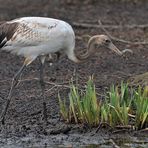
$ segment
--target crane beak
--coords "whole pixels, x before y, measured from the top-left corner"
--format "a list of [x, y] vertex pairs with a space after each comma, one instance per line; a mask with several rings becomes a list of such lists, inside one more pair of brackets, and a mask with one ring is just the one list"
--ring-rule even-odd
[[108, 47], [110, 49], [116, 53], [116, 54], [121, 56], [122, 54], [122, 52], [112, 43], [110, 43]]

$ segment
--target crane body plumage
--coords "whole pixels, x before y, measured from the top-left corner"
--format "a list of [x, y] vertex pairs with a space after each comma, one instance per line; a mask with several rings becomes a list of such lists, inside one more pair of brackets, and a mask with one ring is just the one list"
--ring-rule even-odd
[[[71, 26], [67, 23], [63, 21], [51, 18], [35, 17], [25, 17], [23, 18], [17, 19], [3, 23], [0, 28], [4, 27], [4, 29], [0, 31], [6, 36], [1, 42], [0, 44], [6, 43], [2, 46], [2, 50], [9, 51], [12, 53], [23, 56], [29, 60], [31, 64], [31, 62], [41, 55], [46, 55], [52, 53], [59, 52], [57, 51], [62, 51], [66, 53], [69, 59], [75, 61], [77, 60], [74, 54], [75, 42], [75, 35], [73, 30]], [[12, 34], [10, 40], [7, 36], [7, 31], [9, 27], [10, 28], [13, 27], [11, 31], [14, 33]]]
[[51, 55], [52, 53], [61, 52], [65, 53], [69, 59], [76, 63], [79, 63], [87, 60], [91, 56], [98, 52], [98, 48], [102, 47], [106, 47], [112, 50], [118, 54], [118, 55], [122, 55], [122, 53], [111, 41], [106, 35], [96, 35], [89, 38], [87, 48], [85, 53], [81, 55], [76, 55], [74, 50], [75, 48], [75, 34], [71, 26], [67, 23], [61, 20], [51, 18], [37, 17], [25, 17], [17, 19], [10, 21], [0, 22], [0, 49], [25, 57], [25, 60], [23, 65], [20, 69], [15, 75], [12, 81], [11, 87], [8, 95], [6, 105], [2, 114], [1, 119], [3, 125], [5, 117], [12, 95], [14, 89], [17, 85], [20, 77], [24, 69], [30, 64], [38, 57], [39, 57], [41, 65], [40, 66], [40, 77], [39, 81], [41, 86], [43, 101], [43, 117], [47, 122], [47, 118], [46, 99], [44, 94], [45, 86], [43, 76], [43, 72], [46, 55]]

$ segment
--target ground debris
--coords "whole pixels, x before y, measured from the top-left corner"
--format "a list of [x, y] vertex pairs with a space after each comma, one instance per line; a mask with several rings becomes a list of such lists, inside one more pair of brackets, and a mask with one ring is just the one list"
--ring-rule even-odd
[[60, 127], [62, 128], [52, 130], [52, 131], [49, 133], [53, 135], [62, 134], [67, 134], [71, 129], [71, 127], [70, 126], [66, 126], [64, 127]]

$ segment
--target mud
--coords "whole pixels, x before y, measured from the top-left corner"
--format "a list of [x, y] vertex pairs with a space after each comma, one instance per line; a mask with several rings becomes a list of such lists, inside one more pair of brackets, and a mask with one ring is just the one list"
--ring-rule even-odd
[[[42, 102], [41, 92], [38, 80], [39, 72], [39, 61], [37, 60], [29, 66], [22, 76], [22, 81], [16, 89], [14, 93], [12, 101], [6, 117], [6, 124], [0, 126], [0, 147], [48, 147], [84, 147], [85, 144], [88, 147], [114, 147], [114, 141], [118, 146], [127, 147], [148, 147], [148, 138], [147, 133], [135, 131], [136, 132], [127, 131], [116, 133], [107, 128], [100, 129], [98, 133], [95, 133], [96, 128], [89, 128], [84, 125], [68, 125], [59, 117], [58, 92], [59, 92], [63, 98], [68, 98], [69, 88], [67, 87], [71, 78], [78, 78], [79, 86], [84, 86], [89, 76], [93, 74], [96, 87], [98, 93], [103, 94], [108, 87], [112, 84], [118, 84], [122, 80], [126, 81], [129, 77], [144, 73], [148, 71], [148, 45], [130, 45], [117, 42], [114, 42], [118, 48], [122, 50], [126, 48], [132, 49], [134, 53], [132, 54], [127, 54], [124, 58], [116, 55], [110, 51], [102, 48], [99, 53], [84, 64], [77, 65], [68, 60], [64, 55], [56, 62], [51, 67], [48, 61], [45, 68], [46, 91], [46, 95], [48, 118], [48, 124], [46, 124], [41, 120]], [[65, 20], [71, 24], [74, 22], [96, 24], [99, 18], [104, 24], [112, 25], [141, 24], [148, 24], [148, 2], [145, 1], [137, 2], [109, 0], [110, 1], [104, 0], [92, 1], [88, 0], [84, 1], [75, 1], [65, 0], [61, 1], [41, 0], [27, 0], [23, 1], [17, 0], [0, 0], [0, 20], [8, 20], [24, 16], [43, 16], [56, 18]], [[2, 112], [10, 86], [12, 78], [22, 65], [24, 59], [11, 54], [0, 51], [0, 112]], [[126, 28], [114, 29], [109, 28], [108, 31], [114, 36], [131, 41], [148, 41], [148, 29], [146, 28], [141, 29], [137, 28], [130, 29]], [[92, 35], [105, 33], [99, 28], [82, 28], [73, 26], [76, 36], [80, 36], [86, 34]], [[76, 40], [76, 51], [86, 47], [85, 43], [80, 40]], [[102, 98], [100, 95], [98, 98]]]

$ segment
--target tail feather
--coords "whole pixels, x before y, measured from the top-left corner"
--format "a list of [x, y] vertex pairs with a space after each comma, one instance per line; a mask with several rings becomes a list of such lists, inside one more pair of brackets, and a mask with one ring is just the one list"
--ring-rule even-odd
[[3, 31], [3, 26], [5, 23], [5, 21], [1, 21], [0, 24], [0, 48], [1, 48], [5, 45], [7, 41], [4, 41], [6, 35], [5, 34]]
[[0, 48], [4, 47], [7, 42], [8, 41], [9, 41], [14, 34], [16, 29], [18, 25], [17, 23], [8, 23], [4, 21], [2, 22], [0, 22]]

